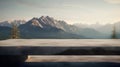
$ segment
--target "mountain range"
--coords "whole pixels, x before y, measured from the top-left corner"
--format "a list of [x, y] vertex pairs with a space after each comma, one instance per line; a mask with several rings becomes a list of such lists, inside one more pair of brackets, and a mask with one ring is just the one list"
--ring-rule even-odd
[[[95, 38], [99, 39], [102, 38], [106, 39], [107, 38], [111, 38], [113, 27], [114, 24], [109, 24], [103, 25], [97, 24], [92, 25], [78, 24], [72, 24], [74, 25], [67, 24], [67, 22], [59, 20], [57, 20], [51, 17], [47, 16], [41, 16], [40, 18], [36, 18], [36, 17], [33, 18], [28, 21], [21, 20], [17, 20], [10, 22], [6, 21], [2, 22], [0, 22], [0, 39], [6, 39], [10, 37], [11, 33], [12, 25], [13, 23], [16, 24], [20, 32], [20, 38], [28, 38], [26, 39], [31, 38], [29, 39], [34, 38], [48, 38], [63, 39], [78, 39], [82, 38], [80, 39], [87, 38], [93, 38], [91, 39]], [[120, 33], [119, 28], [120, 30], [119, 26], [120, 28], [120, 22], [116, 22], [118, 23], [115, 23], [117, 31], [118, 38], [120, 38], [119, 33]]]

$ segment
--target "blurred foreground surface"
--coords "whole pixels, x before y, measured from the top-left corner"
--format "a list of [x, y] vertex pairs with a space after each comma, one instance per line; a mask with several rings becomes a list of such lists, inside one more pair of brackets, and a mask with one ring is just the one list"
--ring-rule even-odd
[[78, 56], [74, 55], [70, 56], [72, 55], [68, 56], [64, 55], [65, 56], [56, 55], [58, 56], [53, 55], [49, 56], [45, 55], [46, 56], [36, 55], [31, 55], [27, 57], [29, 58], [25, 61], [28, 62], [113, 62], [120, 63], [120, 56], [110, 55], [111, 56], [101, 55], [92, 55], [94, 56], [88, 55], [84, 55], [80, 56], [82, 55]]
[[[19, 59], [21, 62], [16, 63], [16, 60], [15, 57], [10, 58], [10, 61], [9, 61], [8, 61], [4, 63], [1, 62], [2, 64], [0, 67], [10, 66], [11, 67], [11, 66], [14, 67], [14, 64], [16, 64], [15, 67], [120, 67], [120, 59], [119, 55], [112, 55], [108, 56], [102, 55], [96, 56], [92, 55], [94, 56], [83, 56], [85, 55], [81, 56], [72, 55], [68, 56], [70, 55], [65, 56], [64, 53], [67, 53], [72, 50], [69, 50], [68, 52], [61, 50], [64, 52], [58, 52], [57, 49], [52, 51], [51, 49], [47, 50], [42, 50], [42, 52], [47, 52], [51, 54], [55, 54], [53, 52], [58, 53], [56, 54], [60, 54], [63, 56], [54, 55], [56, 56], [39, 55], [40, 56], [34, 55], [25, 55], [24, 57], [20, 57], [24, 60], [22, 60], [18, 57], [17, 57], [19, 62]], [[49, 47], [53, 46], [51, 47], [57, 46], [55, 47], [71, 47], [69, 46], [74, 47], [78, 47], [78, 46], [80, 47], [87, 46], [85, 47], [89, 46], [94, 47], [96, 46], [109, 47], [107, 46], [112, 47], [120, 47], [120, 39], [12, 39], [8, 40], [4, 40], [0, 41], [0, 46], [2, 50], [2, 47], [9, 47], [14, 46], [18, 48], [7, 50], [7, 48], [5, 52], [4, 52], [4, 48], [3, 51], [4, 53], [1, 52], [0, 54], [2, 55], [3, 54], [8, 53], [5, 55], [13, 53], [15, 55], [22, 55], [27, 54], [23, 51], [28, 49], [24, 48], [21, 48], [21, 46], [28, 46], [28, 47], [31, 46], [41, 47], [41, 46], [46, 48], [46, 47], [50, 46]], [[33, 49], [36, 54], [36, 51], [40, 52], [40, 51]], [[15, 62], [13, 62], [13, 64], [11, 61], [13, 61], [15, 60]], [[23, 49], [25, 50], [20, 50], [18, 49]], [[10, 62], [11, 62], [11, 64], [9, 65]], [[58, 49], [60, 50], [62, 48]], [[102, 53], [104, 53], [103, 50]], [[7, 59], [8, 58], [4, 57], [5, 58]], [[109, 49], [112, 50], [114, 49]], [[65, 48], [64, 50], [66, 50]], [[4, 60], [6, 60], [4, 59], [2, 59]], [[51, 52], [48, 52], [49, 51]]]
[[10, 39], [6, 40], [1, 40], [0, 42], [0, 46], [120, 46], [120, 39]]

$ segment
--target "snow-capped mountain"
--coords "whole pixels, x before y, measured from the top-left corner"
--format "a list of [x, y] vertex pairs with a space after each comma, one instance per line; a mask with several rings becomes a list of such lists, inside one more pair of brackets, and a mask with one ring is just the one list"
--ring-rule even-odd
[[43, 29], [48, 28], [54, 28], [52, 27], [60, 29], [65, 30], [65, 27], [62, 25], [69, 25], [67, 23], [63, 21], [55, 20], [54, 18], [47, 16], [42, 16], [39, 18], [35, 18], [35, 17], [28, 21], [28, 23], [27, 21], [25, 25], [36, 26], [36, 27], [45, 28]]
[[0, 26], [12, 27], [12, 24], [14, 24], [18, 26], [24, 24], [25, 24], [26, 21], [24, 20], [15, 20], [13, 21], [9, 22], [11, 21], [6, 21], [0, 22]]
[[56, 22], [55, 24], [56, 21], [54, 19], [47, 16], [45, 17], [43, 16], [39, 18], [35, 18], [35, 17], [30, 20], [24, 24], [23, 24], [18, 27], [22, 30], [25, 30], [26, 28], [26, 32], [27, 31], [31, 30], [40, 32], [43, 31], [54, 31], [63, 30], [61, 28], [57, 27]]
[[[32, 38], [32, 37], [35, 38], [33, 37], [40, 38], [83, 38], [83, 36], [78, 35], [71, 32], [66, 31], [66, 28], [64, 28], [71, 25], [69, 25], [65, 22], [57, 20], [54, 19], [54, 18], [47, 16], [42, 16], [39, 18], [35, 18], [35, 17], [30, 20], [24, 24], [20, 25], [19, 28], [21, 32], [21, 34], [23, 34], [27, 36]], [[66, 26], [63, 26], [64, 25]]]
[[0, 26], [11, 27], [11, 23], [7, 21], [2, 21], [4, 22], [0, 22]]
[[[59, 20], [57, 20], [51, 17], [47, 16], [40, 16], [42, 17], [38, 18], [35, 17], [28, 21], [27, 22], [23, 20], [16, 20], [12, 22], [6, 22], [8, 21], [1, 23], [0, 22], [0, 26], [10, 27], [11, 29], [12, 25], [11, 24], [13, 23], [17, 25], [19, 29], [21, 37], [22, 38], [98, 38], [96, 39], [103, 38], [111, 38], [111, 36], [113, 28], [113, 24], [108, 24], [104, 25], [96, 24], [91, 25], [79, 24], [73, 25], [67, 24], [67, 22]], [[117, 31], [118, 32], [120, 27], [120, 23], [115, 23]], [[5, 31], [1, 29], [0, 32], [3, 31]], [[119, 33], [118, 36], [120, 33], [120, 31]], [[6, 29], [5, 27], [4, 29]]]

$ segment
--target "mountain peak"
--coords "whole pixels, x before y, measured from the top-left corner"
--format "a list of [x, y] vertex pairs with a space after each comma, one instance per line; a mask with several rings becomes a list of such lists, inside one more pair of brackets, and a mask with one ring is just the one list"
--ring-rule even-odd
[[56, 21], [51, 17], [47, 16], [42, 16], [39, 18], [39, 22], [43, 25], [46, 26], [50, 26], [48, 25], [55, 27], [56, 23], [55, 25]]
[[27, 22], [26, 21], [26, 25], [30, 25], [39, 27], [43, 28], [43, 26], [39, 23], [39, 19], [35, 17], [32, 18], [32, 19]]
[[38, 18], [36, 17], [34, 17], [30, 20], [38, 20]]

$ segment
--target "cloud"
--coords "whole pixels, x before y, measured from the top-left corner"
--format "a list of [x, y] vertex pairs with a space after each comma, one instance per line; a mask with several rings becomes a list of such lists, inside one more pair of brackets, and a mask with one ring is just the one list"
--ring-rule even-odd
[[112, 4], [120, 4], [120, 0], [103, 0], [106, 2]]

